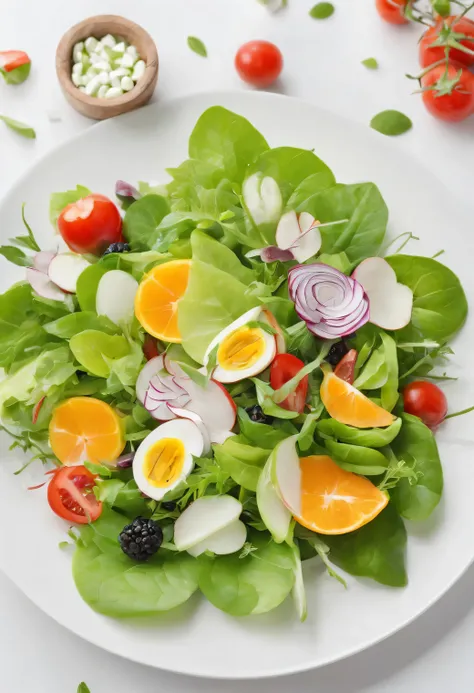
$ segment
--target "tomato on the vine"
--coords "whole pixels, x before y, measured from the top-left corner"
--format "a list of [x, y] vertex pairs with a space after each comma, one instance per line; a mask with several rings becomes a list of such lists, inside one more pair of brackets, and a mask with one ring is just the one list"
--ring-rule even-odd
[[279, 76], [283, 67], [283, 56], [277, 46], [267, 41], [259, 40], [255, 40], [247, 43], [240, 47], [235, 58], [235, 65], [238, 73], [242, 80], [254, 86], [261, 88], [271, 85]]
[[123, 241], [122, 232], [122, 220], [117, 206], [106, 196], [98, 194], [92, 194], [66, 206], [58, 217], [58, 228], [61, 235], [70, 249], [77, 253], [89, 253], [100, 255], [110, 244]]
[[[277, 355], [272, 363], [270, 370], [270, 384], [273, 389], [277, 390], [293, 378], [305, 366], [304, 362], [295, 356], [287, 353], [283, 353]], [[278, 405], [284, 409], [302, 414], [305, 408], [308, 386], [308, 376], [305, 376], [298, 384], [295, 390], [284, 400]]]
[[403, 389], [404, 411], [420, 418], [424, 424], [430, 428], [436, 428], [443, 421], [446, 416], [448, 407], [446, 398], [442, 390], [434, 384], [426, 381], [414, 381], [408, 385]]
[[387, 22], [396, 25], [407, 24], [408, 20], [404, 13], [405, 8], [407, 4], [407, 0], [375, 0], [376, 9], [381, 17], [383, 19]]
[[95, 477], [85, 466], [65, 466], [56, 470], [49, 484], [47, 495], [49, 504], [54, 513], [63, 519], [79, 524], [85, 524], [97, 520], [102, 511], [102, 502], [97, 500], [94, 494]]
[[434, 116], [439, 119], [450, 122], [462, 121], [474, 112], [474, 76], [468, 69], [461, 65], [453, 63], [439, 65], [426, 72], [421, 79], [423, 90], [422, 97], [427, 110]]
[[[459, 18], [455, 16], [440, 18], [434, 27], [429, 28], [423, 35], [419, 45], [419, 59], [422, 67], [427, 67], [446, 58], [446, 47], [450, 45], [449, 56], [449, 61], [458, 63], [465, 66], [470, 66], [474, 64], [474, 21], [466, 17]], [[460, 44], [466, 48], [467, 52], [455, 47], [456, 43]]]

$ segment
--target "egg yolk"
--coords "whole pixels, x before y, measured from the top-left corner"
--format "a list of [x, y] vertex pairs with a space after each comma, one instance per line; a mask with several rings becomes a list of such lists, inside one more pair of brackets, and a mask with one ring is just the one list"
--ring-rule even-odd
[[217, 354], [217, 362], [222, 369], [229, 370], [243, 370], [253, 366], [264, 354], [266, 345], [265, 340], [260, 329], [256, 328], [243, 327], [238, 329], [223, 339], [219, 346]]
[[182, 472], [185, 456], [185, 450], [182, 440], [175, 438], [164, 438], [153, 444], [146, 453], [143, 467], [143, 471], [146, 479], [152, 486], [160, 488], [165, 488], [170, 486], [177, 481]]

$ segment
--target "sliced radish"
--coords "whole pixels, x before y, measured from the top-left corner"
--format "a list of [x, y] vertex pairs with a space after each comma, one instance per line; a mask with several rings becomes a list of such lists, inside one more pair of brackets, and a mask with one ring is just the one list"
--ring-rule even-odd
[[258, 508], [263, 521], [276, 543], [282, 543], [287, 537], [292, 516], [291, 513], [283, 503], [276, 491], [271, 478], [272, 458], [275, 453], [273, 452], [266, 464], [259, 478], [256, 495]]
[[301, 513], [301, 474], [300, 465], [295, 443], [297, 436], [292, 436], [278, 443], [271, 457], [271, 463], [270, 474], [272, 482], [277, 492], [284, 504], [293, 515], [299, 516]]
[[184, 511], [176, 521], [174, 529], [174, 541], [178, 551], [184, 551], [207, 539], [217, 532], [225, 528], [238, 519], [242, 511], [242, 504], [236, 499], [228, 495], [219, 496], [205, 496], [197, 499]]
[[64, 302], [66, 298], [65, 293], [49, 279], [47, 275], [33, 268], [27, 268], [26, 273], [26, 277], [33, 290], [40, 296], [47, 299]]
[[313, 216], [308, 213], [304, 212], [298, 215], [293, 211], [289, 211], [282, 216], [278, 225], [276, 232], [276, 241], [279, 248], [283, 250], [289, 250], [297, 261], [302, 263], [314, 256], [319, 252], [322, 242], [321, 234], [318, 228], [318, 223]]
[[273, 178], [257, 173], [252, 175], [244, 181], [242, 189], [243, 197], [245, 205], [253, 220], [256, 225], [275, 222], [277, 221], [281, 212], [282, 204], [282, 198], [279, 186]]
[[[137, 379], [136, 386], [137, 398], [141, 403], [150, 413], [154, 418], [160, 421], [168, 421], [176, 418], [173, 412], [168, 408], [167, 403], [170, 399], [159, 399], [159, 393], [156, 392], [156, 379], [155, 382], [155, 388], [151, 388], [152, 379], [162, 376], [165, 370], [163, 356], [161, 355], [149, 360], [142, 369]], [[172, 376], [167, 376], [165, 372], [164, 376], [169, 383]], [[178, 405], [182, 406], [185, 401], [181, 399]]]
[[225, 388], [215, 381], [210, 380], [206, 388], [202, 388], [190, 379], [186, 379], [184, 385], [190, 396], [190, 401], [185, 405], [185, 409], [195, 412], [202, 420], [207, 430], [212, 443], [222, 444], [229, 434], [235, 424], [237, 408], [235, 404]]
[[410, 323], [413, 304], [413, 293], [410, 288], [397, 282], [396, 273], [385, 259], [378, 257], [373, 257], [365, 260], [355, 269], [352, 276], [362, 285], [369, 299], [370, 322], [384, 329], [393, 330], [399, 330]]
[[164, 369], [163, 356], [159, 355], [149, 360], [142, 369], [139, 374], [136, 383], [136, 390], [137, 398], [144, 406], [146, 395], [151, 378]]
[[168, 403], [167, 405], [170, 411], [178, 418], [184, 418], [193, 421], [199, 429], [203, 438], [203, 455], [206, 455], [210, 452], [211, 448], [210, 440], [208, 432], [200, 416], [199, 416], [194, 412], [187, 409], [181, 408]]
[[105, 273], [100, 280], [97, 290], [96, 299], [96, 310], [99, 315], [104, 315], [116, 324], [130, 324], [134, 316], [134, 306], [135, 296], [138, 289], [138, 282], [129, 274], [121, 270], [112, 270]]
[[42, 273], [47, 274], [49, 266], [52, 260], [57, 254], [57, 252], [51, 251], [40, 251], [34, 256], [33, 261], [33, 267]]
[[85, 269], [91, 264], [80, 255], [70, 252], [58, 253], [51, 261], [48, 268], [48, 273], [49, 279], [61, 289], [68, 293], [75, 293], [78, 278]]
[[188, 553], [196, 557], [207, 551], [210, 551], [218, 555], [226, 555], [234, 553], [242, 549], [247, 537], [247, 530], [245, 525], [239, 520], [235, 520], [231, 524], [215, 533], [205, 540], [188, 549]]

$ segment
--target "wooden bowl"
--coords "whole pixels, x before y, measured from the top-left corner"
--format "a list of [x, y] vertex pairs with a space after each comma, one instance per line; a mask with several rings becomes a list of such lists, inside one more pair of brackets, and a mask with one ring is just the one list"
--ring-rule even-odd
[[[87, 19], [75, 25], [64, 34], [58, 46], [56, 53], [56, 71], [63, 92], [67, 100], [78, 112], [92, 119], [101, 120], [116, 116], [128, 112], [146, 104], [150, 99], [153, 93], [157, 82], [159, 61], [156, 46], [149, 34], [141, 27], [132, 21], [116, 15], [99, 15]], [[109, 33], [124, 39], [136, 47], [140, 56], [146, 63], [146, 70], [132, 90], [114, 99], [107, 99], [89, 96], [77, 88], [73, 83], [71, 77], [73, 48], [76, 43], [92, 36], [99, 39]]]

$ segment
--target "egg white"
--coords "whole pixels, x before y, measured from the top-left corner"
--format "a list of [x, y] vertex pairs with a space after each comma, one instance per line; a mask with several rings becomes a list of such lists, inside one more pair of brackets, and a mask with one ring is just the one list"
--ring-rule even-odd
[[[260, 330], [265, 343], [264, 353], [253, 365], [245, 369], [224, 369], [218, 363], [213, 373], [212, 378], [217, 381], [223, 383], [231, 383], [240, 381], [259, 374], [268, 367], [275, 357], [276, 353], [276, 342], [274, 336], [262, 330]], [[211, 342], [205, 353], [204, 361], [204, 365], [207, 366], [210, 355], [214, 348], [218, 345], [231, 334], [251, 322], [256, 321], [268, 322], [261, 307], [257, 307], [248, 311], [237, 319], [227, 327], [222, 330]]]
[[[194, 468], [194, 457], [199, 457], [203, 454], [204, 444], [203, 436], [198, 427], [194, 422], [184, 419], [176, 419], [163, 424], [151, 432], [142, 442], [136, 452], [133, 462], [133, 473], [134, 479], [140, 491], [155, 500], [161, 500], [170, 490], [175, 488], [187, 478]], [[153, 444], [165, 438], [177, 438], [184, 444], [185, 454], [182, 471], [178, 478], [167, 487], [159, 488], [151, 484], [146, 477], [143, 470], [147, 452]]]

